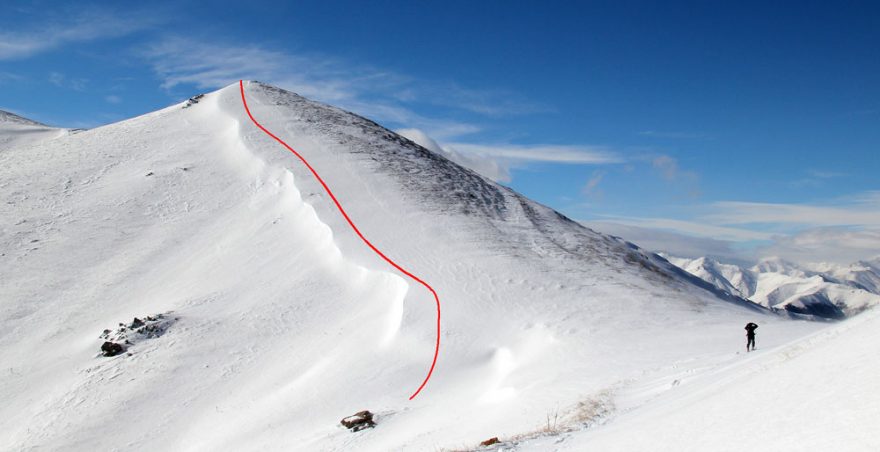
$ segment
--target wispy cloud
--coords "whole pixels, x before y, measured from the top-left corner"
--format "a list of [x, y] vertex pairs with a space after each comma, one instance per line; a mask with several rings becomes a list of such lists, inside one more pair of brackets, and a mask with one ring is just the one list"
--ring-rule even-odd
[[499, 144], [476, 144], [460, 143], [449, 143], [448, 146], [457, 150], [473, 154], [519, 161], [562, 163], [569, 164], [603, 164], [620, 163], [624, 161], [623, 157], [606, 147], [583, 145], [555, 145], [547, 144], [525, 145]]
[[880, 255], [880, 229], [856, 229], [841, 227], [825, 227], [811, 229], [789, 236], [781, 236], [776, 238], [773, 244], [759, 250], [762, 256], [777, 256], [796, 262], [832, 262], [840, 264], [848, 264], [859, 260], [871, 258]]
[[807, 173], [810, 176], [822, 179], [829, 179], [843, 177], [847, 175], [845, 173], [829, 171], [825, 170], [808, 170]]
[[15, 73], [0, 71], [0, 85], [1, 85], [7, 82], [19, 82], [25, 78]]
[[591, 197], [601, 197], [602, 193], [598, 188], [599, 185], [603, 179], [607, 172], [603, 170], [598, 169], [593, 171], [592, 175], [584, 186], [581, 191], [584, 196]]
[[317, 54], [298, 54], [270, 49], [261, 46], [208, 42], [182, 37], [167, 37], [143, 49], [142, 56], [147, 57], [166, 90], [185, 84], [207, 89], [222, 87], [241, 79], [258, 79], [296, 92], [307, 97], [343, 108], [399, 128], [399, 132], [428, 148], [498, 181], [507, 182], [511, 179], [510, 169], [533, 162], [546, 162], [564, 164], [605, 164], [622, 162], [623, 158], [616, 152], [600, 146], [569, 146], [545, 144], [527, 145], [503, 143], [476, 143], [460, 139], [482, 131], [482, 125], [422, 114], [418, 105], [438, 105], [491, 117], [548, 111], [548, 108], [520, 100], [514, 95], [496, 90], [478, 90], [449, 83], [421, 81], [393, 72]]
[[700, 133], [665, 131], [660, 131], [649, 130], [637, 133], [642, 136], [667, 139], [687, 139], [700, 140], [709, 139], [709, 136]]
[[[677, 241], [666, 246], [661, 239], [667, 233], [681, 234], [699, 239], [698, 243], [706, 247], [705, 255], [720, 251], [719, 243], [702, 243], [706, 238], [731, 244], [742, 243], [748, 249], [731, 247], [741, 258], [777, 256], [798, 262], [827, 262], [846, 263], [877, 256], [880, 252], [880, 191], [869, 191], [834, 200], [828, 203], [802, 204], [741, 202], [717, 202], [698, 207], [705, 213], [691, 220], [607, 216], [601, 223], [613, 223], [621, 231], [620, 235], [632, 234], [637, 243], [644, 243], [651, 250], [675, 252], [674, 248], [687, 250], [692, 255], [695, 248], [685, 246]], [[650, 231], [656, 231], [658, 236], [652, 237]]]
[[48, 82], [58, 87], [70, 89], [77, 91], [84, 91], [87, 85], [89, 80], [84, 78], [67, 78], [64, 74], [57, 72], [51, 72], [48, 77]]
[[162, 81], [162, 87], [170, 89], [183, 84], [190, 84], [203, 89], [220, 88], [241, 79], [255, 79], [279, 86], [310, 98], [335, 105], [395, 126], [413, 127], [426, 130], [433, 136], [443, 138], [459, 137], [479, 131], [481, 126], [449, 119], [429, 117], [416, 112], [409, 104], [431, 102], [431, 98], [425, 99], [422, 87], [406, 76], [365, 65], [360, 65], [324, 55], [314, 54], [298, 54], [270, 49], [261, 46], [208, 42], [183, 37], [167, 37], [146, 47], [142, 52]]
[[602, 216], [608, 221], [630, 226], [662, 230], [687, 234], [693, 236], [726, 240], [735, 242], [750, 241], [764, 241], [772, 239], [774, 234], [742, 228], [731, 227], [698, 221], [690, 221], [666, 218], [607, 216]]
[[[511, 179], [511, 170], [538, 162], [560, 164], [593, 165], [622, 163], [623, 157], [608, 148], [595, 146], [566, 146], [538, 144], [534, 145], [491, 144], [466, 143], [462, 142], [444, 143], [438, 142], [421, 130], [414, 128], [403, 128], [395, 131], [411, 140], [464, 166], [472, 169], [496, 181], [508, 183]], [[594, 173], [595, 181], [593, 186], [597, 185], [604, 175], [604, 170], [599, 173]]]
[[465, 167], [473, 170], [497, 182], [508, 182], [512, 179], [509, 166], [499, 160], [489, 157], [463, 154], [451, 148], [442, 146], [422, 131], [418, 129], [411, 128], [396, 130], [397, 133], [409, 139], [425, 148], [445, 157], [454, 162]]
[[682, 169], [676, 159], [668, 155], [650, 156], [651, 166], [667, 181], [676, 185], [685, 190], [688, 196], [695, 198], [701, 196], [701, 191], [699, 187], [699, 175], [692, 171]]
[[461, 109], [491, 117], [501, 117], [550, 112], [555, 110], [547, 106], [521, 99], [514, 93], [498, 89], [475, 89], [465, 88], [455, 83], [438, 83], [432, 86], [423, 86], [416, 90], [411, 90], [407, 92], [411, 99], [424, 98], [433, 104]]
[[142, 14], [122, 14], [86, 9], [60, 19], [54, 18], [46, 18], [40, 21], [40, 26], [19, 30], [7, 30], [0, 32], [0, 60], [21, 59], [68, 44], [122, 36], [147, 28], [157, 23], [151, 16]]
[[728, 262], [745, 265], [751, 265], [754, 261], [754, 254], [747, 250], [736, 249], [734, 241], [719, 239], [711, 237], [702, 237], [630, 224], [624, 224], [613, 221], [583, 221], [584, 225], [598, 231], [622, 237], [634, 243], [643, 248], [656, 252], [665, 252], [677, 257], [695, 258], [708, 256]]
[[846, 176], [845, 173], [836, 172], [824, 170], [807, 170], [805, 176], [791, 182], [789, 185], [794, 188], [819, 187], [826, 185], [830, 180]]
[[880, 191], [870, 191], [838, 200], [829, 204], [802, 204], [739, 202], [728, 201], [713, 203], [712, 208], [716, 211], [705, 218], [716, 223], [732, 225], [759, 224], [776, 224], [811, 227], [834, 226], [880, 227]]

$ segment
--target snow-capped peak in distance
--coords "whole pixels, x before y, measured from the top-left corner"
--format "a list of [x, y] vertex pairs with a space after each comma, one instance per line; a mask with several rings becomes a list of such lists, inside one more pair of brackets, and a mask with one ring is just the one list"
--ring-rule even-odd
[[792, 262], [786, 260], [782, 258], [773, 256], [761, 259], [752, 269], [753, 271], [761, 273], [779, 273], [797, 277], [806, 277], [807, 273], [803, 268]]
[[869, 261], [861, 261], [848, 266], [829, 264], [800, 265], [775, 257], [765, 258], [749, 269], [730, 264], [722, 264], [709, 258], [688, 259], [664, 255], [672, 263], [719, 288], [773, 309], [785, 309], [793, 312], [810, 313], [821, 317], [838, 318], [859, 313], [871, 306], [880, 304], [880, 267]]
[[[284, 445], [292, 450], [421, 450], [470, 444], [501, 434], [535, 433], [555, 409], [570, 427], [611, 415], [611, 403], [585, 418], [581, 407], [605, 401], [613, 392], [656, 369], [687, 364], [699, 369], [705, 358], [735, 360], [742, 324], [761, 323], [760, 346], [778, 346], [821, 328], [818, 322], [800, 322], [722, 290], [625, 241], [587, 229], [562, 215], [359, 116], [268, 85], [245, 82], [248, 104], [255, 117], [309, 160], [371, 243], [435, 287], [443, 304], [441, 349], [434, 376], [415, 401], [406, 400], [429, 366], [436, 333], [434, 300], [369, 250], [352, 231], [309, 171], [291, 154], [251, 124], [244, 111], [238, 84], [132, 119], [75, 134], [63, 133], [47, 140], [7, 141], [0, 154], [0, 331], [0, 362], [12, 364], [0, 376], [0, 445], [2, 450], [61, 449], [83, 444], [96, 451], [126, 445], [133, 449], [259, 450]], [[135, 318], [167, 319], [159, 333], [102, 351], [102, 340], [138, 333]], [[338, 420], [367, 408], [378, 428], [352, 436]], [[23, 135], [3, 128], [0, 140]]]

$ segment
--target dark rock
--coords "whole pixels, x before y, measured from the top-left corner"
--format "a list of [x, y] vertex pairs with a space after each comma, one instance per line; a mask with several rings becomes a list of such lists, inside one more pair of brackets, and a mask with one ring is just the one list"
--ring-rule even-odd
[[118, 355], [125, 351], [124, 347], [120, 344], [112, 342], [106, 341], [101, 347], [101, 349], [103, 356], [110, 357]]
[[192, 97], [187, 100], [185, 104], [182, 108], [187, 108], [193, 105], [198, 103], [204, 96], [204, 94], [199, 94], [197, 95]]
[[364, 410], [341, 420], [342, 425], [355, 432], [368, 428], [372, 428], [376, 425], [373, 421], [373, 415], [369, 410]]
[[154, 172], [148, 172], [146, 175], [147, 177], [155, 175], [154, 174]]
[[481, 446], [488, 446], [500, 443], [498, 437], [493, 437], [480, 443]]
[[139, 318], [135, 317], [132, 322], [129, 328], [133, 329], [138, 328], [146, 324], [141, 320]]

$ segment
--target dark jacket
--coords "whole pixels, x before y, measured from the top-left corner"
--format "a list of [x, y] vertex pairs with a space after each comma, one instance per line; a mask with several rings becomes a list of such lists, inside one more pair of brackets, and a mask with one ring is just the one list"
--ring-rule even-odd
[[755, 331], [758, 327], [758, 325], [750, 322], [745, 327], [748, 336], [753, 336], [755, 335]]

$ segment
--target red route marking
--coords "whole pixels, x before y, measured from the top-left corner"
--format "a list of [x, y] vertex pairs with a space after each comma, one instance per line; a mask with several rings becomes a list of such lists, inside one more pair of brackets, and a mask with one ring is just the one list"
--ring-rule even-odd
[[417, 396], [425, 386], [433, 373], [439, 353], [440, 339], [440, 300], [435, 290], [427, 283], [403, 268], [388, 257], [370, 242], [360, 231], [348, 215], [338, 200], [328, 186], [317, 172], [302, 155], [259, 123], [250, 112], [246, 99], [242, 80], [240, 80], [240, 88], [242, 103], [249, 118], [258, 128], [282, 145], [302, 161], [329, 195], [342, 215], [360, 239], [373, 251], [397, 270], [424, 286], [434, 297], [437, 310], [437, 333], [434, 353], [431, 365], [426, 377], [418, 388], [409, 398], [410, 401]]

